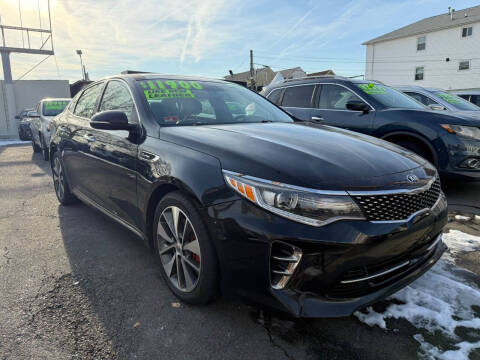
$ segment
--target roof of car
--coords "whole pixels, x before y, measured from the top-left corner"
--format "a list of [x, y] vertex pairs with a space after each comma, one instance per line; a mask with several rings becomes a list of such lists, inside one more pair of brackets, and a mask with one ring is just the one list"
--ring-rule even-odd
[[444, 91], [443, 89], [439, 88], [430, 88], [418, 86], [405, 86], [399, 85], [401, 86], [392, 86], [393, 88], [401, 90], [425, 90], [430, 92], [437, 91]]
[[165, 78], [177, 80], [185, 80], [204, 81], [227, 82], [229, 82], [221, 79], [210, 78], [198, 76], [182, 75], [163, 74], [159, 73], [133, 73], [129, 74], [119, 74], [104, 78], [103, 80], [107, 79], [116, 78], [121, 78], [139, 80], [145, 80], [155, 78]]
[[41, 100], [42, 102], [45, 101], [69, 101], [72, 99], [70, 98], [45, 98]]
[[354, 84], [368, 83], [383, 84], [379, 81], [373, 80], [367, 80], [348, 78], [340, 76], [308, 76], [303, 78], [291, 79], [285, 80], [282, 82], [277, 83], [268, 88], [270, 89], [268, 90], [276, 88], [291, 85], [296, 85], [314, 83], [323, 82], [330, 83], [356, 83]]
[[463, 90], [459, 91], [449, 91], [452, 93], [458, 95], [480, 95], [480, 90]]

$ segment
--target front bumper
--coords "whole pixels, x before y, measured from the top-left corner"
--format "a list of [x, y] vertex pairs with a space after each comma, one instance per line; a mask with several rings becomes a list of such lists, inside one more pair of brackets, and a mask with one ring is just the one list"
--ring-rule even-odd
[[[443, 193], [439, 202], [430, 212], [403, 222], [376, 222], [352, 220], [340, 221], [318, 228], [290, 221], [265, 211], [245, 200], [239, 200], [209, 207], [206, 214], [219, 260], [221, 276], [221, 288], [224, 295], [238, 297], [251, 304], [264, 305], [289, 312], [297, 317], [333, 317], [348, 316], [358, 309], [387, 296], [405, 286], [426, 272], [441, 256], [445, 249], [440, 237], [447, 220], [447, 205]], [[272, 246], [278, 242], [287, 243], [302, 250], [302, 258], [284, 288], [277, 289], [272, 284]], [[354, 283], [347, 281], [364, 277], [363, 271], [377, 274], [388, 268], [393, 268], [407, 259], [410, 263], [383, 276]]]
[[458, 137], [458, 136], [449, 134], [442, 138], [446, 146], [447, 152], [448, 162], [445, 162], [443, 167], [441, 166], [440, 172], [442, 177], [452, 179], [476, 181], [480, 181], [480, 167], [474, 168], [470, 168], [465, 165], [465, 161], [472, 159], [478, 160], [480, 165], [480, 140], [470, 139]]

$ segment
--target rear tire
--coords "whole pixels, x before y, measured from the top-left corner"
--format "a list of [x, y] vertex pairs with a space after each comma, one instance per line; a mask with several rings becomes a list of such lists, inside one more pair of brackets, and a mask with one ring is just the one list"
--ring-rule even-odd
[[77, 198], [71, 193], [64, 171], [63, 165], [61, 160], [56, 151], [52, 157], [52, 173], [55, 191], [57, 198], [62, 205], [67, 206], [77, 202]]
[[35, 142], [33, 135], [32, 136], [32, 145], [33, 151], [34, 153], [38, 153], [42, 150], [41, 149]]
[[218, 271], [217, 258], [205, 223], [193, 202], [180, 192], [176, 191], [168, 194], [159, 202], [156, 208], [153, 229], [155, 251], [159, 259], [162, 276], [170, 289], [178, 298], [187, 303], [194, 304], [204, 304], [209, 302], [217, 295], [218, 281]]
[[41, 146], [42, 156], [45, 161], [48, 161], [49, 159], [49, 150], [46, 145], [44, 140], [43, 136], [40, 138], [41, 142]]

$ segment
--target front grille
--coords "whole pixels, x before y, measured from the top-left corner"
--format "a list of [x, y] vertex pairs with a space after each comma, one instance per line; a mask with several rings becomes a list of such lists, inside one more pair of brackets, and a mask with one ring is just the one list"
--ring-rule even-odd
[[348, 270], [327, 290], [326, 295], [331, 298], [335, 298], [339, 299], [346, 298], [353, 298], [367, 295], [390, 284], [427, 261], [434, 255], [437, 244], [438, 237], [434, 237], [431, 241], [408, 253], [380, 262], [352, 268]]
[[420, 193], [408, 194], [409, 193], [401, 194], [375, 195], [353, 195], [352, 197], [360, 208], [368, 220], [373, 221], [383, 221], [406, 220], [413, 214], [421, 210], [428, 208], [432, 208], [440, 196], [441, 190], [440, 180], [437, 178], [430, 188]]

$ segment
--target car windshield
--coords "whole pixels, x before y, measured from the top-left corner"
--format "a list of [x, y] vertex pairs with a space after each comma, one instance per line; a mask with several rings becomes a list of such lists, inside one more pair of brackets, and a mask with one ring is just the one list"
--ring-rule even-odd
[[292, 118], [261, 96], [237, 84], [222, 82], [204, 81], [177, 80], [162, 78], [154, 78], [146, 80], [139, 80], [138, 85], [142, 91], [157, 122], [162, 126], [208, 125], [217, 124], [275, 122], [293, 122]]
[[479, 107], [460, 97], [443, 91], [433, 91], [434, 94], [442, 99], [447, 102], [454, 108], [461, 111], [480, 111]]
[[388, 108], [396, 108], [419, 109], [425, 109], [427, 108], [407, 95], [401, 92], [387, 86], [374, 83], [360, 83], [355, 85], [364, 93], [367, 94], [383, 105]]
[[67, 100], [52, 100], [50, 101], [44, 101], [43, 104], [43, 109], [42, 111], [44, 116], [55, 116], [61, 113], [69, 103], [71, 101]]

